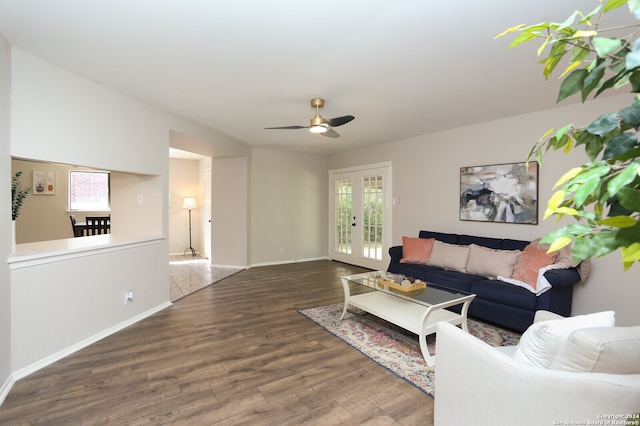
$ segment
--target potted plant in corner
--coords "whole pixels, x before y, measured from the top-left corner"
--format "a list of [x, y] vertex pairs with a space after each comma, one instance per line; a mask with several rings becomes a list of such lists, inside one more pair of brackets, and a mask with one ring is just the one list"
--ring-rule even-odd
[[18, 170], [11, 179], [12, 205], [12, 253], [16, 252], [15, 251], [15, 246], [16, 242], [15, 235], [15, 222], [19, 215], [22, 206], [25, 200], [29, 193], [30, 188], [23, 188], [21, 184], [20, 178], [23, 172]]
[[[572, 216], [576, 221], [546, 235], [542, 242], [551, 243], [550, 252], [571, 243], [574, 260], [578, 262], [593, 256], [600, 257], [620, 249], [624, 271], [640, 260], [640, 145], [638, 141], [640, 126], [640, 40], [637, 36], [640, 28], [640, 0], [600, 0], [597, 7], [587, 14], [577, 11], [562, 23], [545, 22], [533, 25], [519, 25], [499, 34], [496, 38], [516, 33], [510, 48], [536, 39], [542, 43], [537, 51], [543, 65], [543, 76], [548, 79], [564, 58], [566, 65], [560, 76], [562, 80], [557, 102], [580, 93], [583, 102], [590, 96], [596, 97], [604, 92], [623, 87], [631, 89], [631, 105], [617, 112], [605, 113], [585, 127], [577, 127], [572, 124], [548, 130], [530, 151], [527, 161], [534, 158], [542, 165], [544, 155], [550, 150], [562, 150], [566, 153], [582, 145], [590, 161], [567, 171], [555, 185], [556, 191], [549, 200], [544, 217], [555, 216], [559, 219], [564, 216]], [[628, 25], [607, 28], [603, 25], [606, 14], [623, 6], [627, 7], [633, 18]]]

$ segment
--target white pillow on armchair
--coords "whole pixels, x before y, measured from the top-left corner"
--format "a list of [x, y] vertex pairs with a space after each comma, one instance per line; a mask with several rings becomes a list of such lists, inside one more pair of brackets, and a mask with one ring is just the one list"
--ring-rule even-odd
[[515, 360], [537, 367], [548, 368], [571, 333], [575, 330], [593, 327], [613, 327], [615, 324], [615, 314], [612, 310], [603, 312], [585, 315], [534, 322], [523, 334], [513, 356]]

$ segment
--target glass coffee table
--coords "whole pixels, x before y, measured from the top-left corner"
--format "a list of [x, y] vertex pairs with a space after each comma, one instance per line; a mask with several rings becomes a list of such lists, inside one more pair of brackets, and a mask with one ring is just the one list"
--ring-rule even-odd
[[[418, 335], [420, 348], [426, 363], [430, 367], [435, 367], [435, 356], [430, 354], [427, 347], [426, 336], [436, 332], [436, 324], [440, 321], [445, 321], [455, 325], [460, 325], [462, 329], [468, 332], [467, 323], [467, 314], [470, 303], [475, 298], [475, 294], [452, 289], [435, 288], [428, 285], [420, 289], [398, 288], [402, 287], [392, 282], [390, 274], [383, 271], [376, 271], [341, 277], [345, 298], [344, 307], [340, 320], [345, 317], [350, 306], [360, 309]], [[373, 290], [351, 295], [350, 285], [365, 287]], [[457, 305], [462, 305], [460, 314], [445, 309]]]

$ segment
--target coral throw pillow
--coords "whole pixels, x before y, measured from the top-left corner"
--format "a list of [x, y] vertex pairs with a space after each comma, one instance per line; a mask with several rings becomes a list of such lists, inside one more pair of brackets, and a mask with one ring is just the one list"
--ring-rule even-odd
[[524, 282], [530, 285], [533, 289], [537, 289], [537, 282], [539, 270], [552, 264], [555, 262], [557, 256], [557, 252], [547, 253], [545, 249], [530, 245], [526, 246], [514, 267], [514, 270], [511, 278]]
[[403, 237], [403, 256], [399, 263], [408, 263], [427, 264], [428, 261], [431, 254], [434, 239], [432, 238], [427, 239], [423, 238], [417, 238]]

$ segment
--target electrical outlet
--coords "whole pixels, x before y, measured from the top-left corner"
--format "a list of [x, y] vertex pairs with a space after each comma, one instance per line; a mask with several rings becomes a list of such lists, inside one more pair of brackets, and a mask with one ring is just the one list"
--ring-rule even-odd
[[124, 294], [124, 304], [127, 305], [133, 301], [134, 299], [134, 294], [132, 290], [130, 290]]

